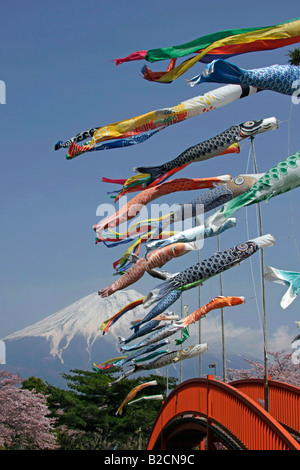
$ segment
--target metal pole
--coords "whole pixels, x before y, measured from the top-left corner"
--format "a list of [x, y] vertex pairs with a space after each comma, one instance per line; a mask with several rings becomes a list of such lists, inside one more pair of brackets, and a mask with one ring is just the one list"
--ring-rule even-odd
[[167, 385], [166, 396], [168, 396], [169, 392], [169, 383], [168, 368], [168, 364], [166, 367], [166, 379]]
[[[183, 318], [187, 316], [188, 314], [188, 305], [184, 305], [183, 307], [183, 301], [181, 296], [181, 318]], [[182, 383], [182, 360], [180, 363], [180, 383]], [[181, 336], [182, 338], [182, 335]]]
[[[264, 347], [264, 374], [265, 374], [264, 378], [265, 400], [265, 407], [266, 411], [269, 411], [269, 398], [268, 375], [268, 365], [267, 342], [267, 336], [266, 313], [265, 293], [264, 270], [264, 250], [262, 247], [261, 252], [261, 260], [262, 282], [262, 294], [263, 316], [264, 320], [263, 325]], [[254, 164], [255, 172], [258, 173], [256, 158], [254, 146], [254, 139], [252, 135], [251, 140], [252, 149]], [[260, 236], [264, 235], [263, 234], [261, 206], [258, 202], [259, 223], [260, 231]]]
[[[198, 322], [198, 332], [199, 344], [201, 344], [202, 335], [201, 326], [201, 317]], [[202, 307], [201, 306], [201, 286], [199, 283], [198, 290], [198, 308]], [[201, 379], [202, 375], [202, 356], [200, 353], [199, 358], [199, 376]], [[195, 224], [196, 226], [200, 225], [199, 221], [196, 216], [195, 219]], [[200, 248], [198, 248], [198, 263], [200, 263]]]
[[[226, 361], [225, 342], [225, 335], [224, 316], [224, 310], [225, 309], [221, 308], [221, 320], [222, 340], [222, 349], [223, 369], [223, 381], [226, 382]], [[222, 273], [219, 274], [220, 284], [220, 294], [222, 297], [223, 293]], [[218, 242], [218, 251], [220, 251], [220, 238], [218, 234], [217, 238]]]
[[[181, 319], [183, 319], [183, 294], [181, 296]], [[180, 383], [182, 383], [182, 360], [180, 363]]]

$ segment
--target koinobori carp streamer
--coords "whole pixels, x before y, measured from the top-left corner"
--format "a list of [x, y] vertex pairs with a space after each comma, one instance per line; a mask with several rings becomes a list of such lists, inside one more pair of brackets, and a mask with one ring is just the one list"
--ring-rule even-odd
[[[100, 143], [106, 141], [130, 137], [152, 131], [159, 128], [165, 128], [169, 126], [221, 107], [235, 101], [251, 95], [257, 93], [258, 89], [256, 87], [252, 87], [237, 85], [227, 85], [204, 94], [189, 99], [171, 107], [163, 108], [130, 118], [100, 127], [91, 129], [80, 133], [64, 142], [60, 141], [55, 145], [55, 149], [70, 147], [66, 158], [74, 157], [90, 151]], [[85, 136], [91, 136], [91, 139], [81, 145], [78, 144], [78, 139], [83, 140]]]
[[274, 245], [275, 239], [270, 233], [253, 239], [241, 244], [236, 245], [221, 252], [216, 252], [210, 257], [194, 265], [189, 267], [177, 274], [175, 274], [166, 281], [152, 290], [145, 298], [143, 302], [145, 308], [156, 302], [173, 290], [186, 290], [192, 288], [210, 278], [235, 266], [256, 252], [261, 248]]
[[229, 149], [233, 144], [238, 143], [246, 138], [255, 136], [262, 133], [278, 128], [278, 120], [274, 117], [264, 119], [247, 121], [238, 125], [234, 125], [214, 137], [188, 148], [175, 158], [161, 165], [152, 167], [143, 166], [135, 168], [135, 171], [139, 172], [144, 175], [149, 174], [149, 179], [144, 184], [148, 186], [152, 182], [174, 169], [178, 170], [183, 167], [192, 163], [206, 160], [216, 156], [224, 154], [226, 149]]
[[300, 292], [300, 273], [298, 272], [284, 270], [269, 266], [267, 266], [266, 271], [264, 275], [264, 278], [269, 281], [287, 286], [288, 288], [282, 298], [280, 302], [281, 308], [286, 309], [296, 298]]
[[234, 214], [240, 208], [264, 201], [268, 201], [272, 198], [296, 188], [300, 185], [300, 152], [295, 153], [273, 167], [267, 172], [263, 174], [261, 178], [246, 192], [227, 202], [216, 212], [209, 217], [205, 222], [205, 226], [216, 228], [223, 224], [226, 219]]
[[268, 90], [292, 96], [299, 86], [300, 74], [300, 67], [293, 65], [275, 65], [256, 69], [246, 70], [228, 62], [221, 60], [217, 60], [208, 65], [203, 73], [190, 80], [189, 83], [192, 86], [205, 82], [229, 83], [234, 84], [240, 84], [243, 86], [255, 86], [260, 90]]
[[110, 386], [114, 384], [119, 382], [130, 375], [138, 371], [156, 369], [166, 366], [170, 364], [175, 364], [181, 361], [189, 359], [198, 356], [208, 350], [208, 346], [207, 343], [203, 343], [189, 346], [181, 349], [172, 351], [165, 354], [149, 362], [141, 364], [142, 363], [134, 363], [134, 367], [126, 371], [118, 377], [115, 381], [110, 383]]
[[117, 410], [116, 415], [122, 415], [124, 406], [136, 396], [138, 392], [139, 392], [147, 387], [152, 386], [158, 385], [156, 380], [152, 381], [151, 381], [144, 383], [143, 383], [133, 388], [128, 394]]
[[179, 191], [187, 191], [212, 187], [215, 183], [228, 181], [231, 179], [230, 175], [220, 175], [222, 176], [203, 178], [184, 178], [171, 180], [161, 184], [152, 188], [147, 188], [135, 196], [117, 211], [93, 227], [99, 239], [102, 237], [102, 233], [105, 229], [114, 228], [131, 219], [137, 216], [143, 207], [153, 201], [162, 196]]
[[101, 297], [106, 297], [111, 295], [115, 292], [131, 285], [139, 280], [143, 276], [146, 271], [150, 271], [155, 268], [161, 267], [174, 258], [176, 258], [184, 255], [192, 250], [196, 249], [196, 244], [192, 242], [190, 243], [177, 243], [157, 250], [151, 253], [151, 254], [147, 259], [145, 258], [138, 259], [121, 277], [108, 287], [98, 292]]

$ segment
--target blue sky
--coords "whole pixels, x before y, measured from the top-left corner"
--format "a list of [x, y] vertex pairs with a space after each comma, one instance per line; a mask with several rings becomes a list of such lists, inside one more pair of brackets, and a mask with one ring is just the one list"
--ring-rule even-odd
[[[205, 66], [198, 64], [182, 78], [169, 85], [150, 83], [141, 78], [142, 61], [115, 66], [113, 59], [141, 49], [150, 49], [183, 43], [209, 33], [231, 28], [273, 25], [296, 17], [299, 13], [299, 2], [266, 1], [263, 6], [258, 0], [245, 4], [237, 1], [155, 0], [107, 1], [32, 1], [25, 2], [13, 0], [2, 6], [0, 77], [6, 84], [6, 105], [0, 105], [1, 127], [1, 267], [0, 338], [44, 318], [84, 296], [105, 287], [114, 280], [112, 264], [124, 251], [123, 247], [110, 249], [94, 244], [93, 225], [98, 222], [96, 211], [99, 204], [112, 202], [107, 193], [116, 188], [101, 182], [101, 177], [122, 178], [131, 176], [135, 166], [160, 164], [177, 156], [185, 149], [244, 121], [275, 116], [279, 122], [279, 129], [259, 136], [254, 140], [259, 172], [264, 172], [299, 149], [299, 105], [292, 105], [290, 97], [270, 92], [261, 93], [166, 129], [143, 144], [129, 148], [90, 153], [70, 161], [66, 160], [64, 150], [54, 151], [54, 144], [90, 127], [100, 126], [160, 108], [170, 106], [220, 86], [215, 83], [189, 88], [184, 81], [199, 73]], [[300, 241], [298, 211], [299, 189], [262, 204], [264, 233], [272, 233], [276, 239], [276, 246], [265, 250], [265, 264], [292, 271], [299, 271], [298, 245]], [[223, 295], [244, 295], [247, 303], [237, 311], [225, 311], [225, 319], [239, 328], [244, 327], [260, 332], [262, 317], [261, 304], [260, 253], [223, 275]], [[290, 341], [296, 334], [295, 320], [300, 320], [298, 299], [285, 312], [278, 304], [286, 289], [278, 285], [266, 283], [267, 326], [272, 338], [282, 334], [278, 343], [290, 349]], [[209, 177], [228, 173], [234, 176], [246, 172], [250, 141], [244, 141], [239, 155], [227, 155], [189, 166], [178, 175], [188, 177]], [[223, 234], [220, 242], [222, 250], [247, 240], [247, 223], [252, 238], [258, 235], [257, 205], [237, 213], [237, 227]], [[246, 69], [287, 63], [287, 53], [294, 45], [279, 50], [237, 56], [230, 61]], [[201, 304], [206, 303], [219, 293], [219, 279], [215, 278], [206, 282], [201, 289]], [[192, 253], [167, 265], [170, 272], [176, 272], [197, 262], [197, 253]], [[133, 287], [145, 295], [158, 283], [155, 279], [146, 276]], [[206, 241], [201, 253], [203, 260], [217, 250], [217, 238]], [[192, 192], [176, 194], [159, 202], [186, 202], [196, 195]], [[185, 294], [184, 299], [190, 309], [197, 308], [197, 290]], [[167, 63], [152, 64], [152, 70], [161, 70]], [[250, 159], [249, 172], [253, 172], [253, 165]]]

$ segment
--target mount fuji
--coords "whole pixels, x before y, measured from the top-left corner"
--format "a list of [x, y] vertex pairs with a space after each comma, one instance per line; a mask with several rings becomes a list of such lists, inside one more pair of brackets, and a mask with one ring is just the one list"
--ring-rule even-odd
[[[116, 292], [110, 297], [100, 298], [97, 292], [90, 294], [57, 312], [30, 326], [2, 338], [6, 348], [6, 364], [1, 364], [0, 368], [19, 374], [23, 379], [34, 375], [54, 385], [64, 387], [66, 381], [61, 377], [61, 373], [67, 373], [72, 369], [92, 370], [93, 362], [100, 363], [117, 356], [121, 356], [118, 336], [129, 337], [132, 333], [130, 326], [131, 322], [144, 317], [151, 309], [146, 309], [141, 305], [126, 313], [103, 335], [99, 328], [102, 323], [130, 303], [139, 299], [144, 296], [133, 289]], [[183, 380], [199, 375], [198, 358], [194, 358], [187, 361], [184, 367]], [[208, 370], [209, 364], [217, 361], [220, 365], [222, 360], [221, 354], [206, 351], [202, 356], [204, 374], [212, 373]], [[233, 368], [245, 368], [245, 362], [243, 357], [234, 354], [227, 358]], [[168, 374], [178, 378], [179, 370], [179, 365], [174, 365]], [[197, 343], [197, 338], [191, 336], [188, 341], [189, 345]], [[165, 374], [163, 368], [153, 372], [161, 375]], [[170, 350], [177, 348], [170, 344]]]

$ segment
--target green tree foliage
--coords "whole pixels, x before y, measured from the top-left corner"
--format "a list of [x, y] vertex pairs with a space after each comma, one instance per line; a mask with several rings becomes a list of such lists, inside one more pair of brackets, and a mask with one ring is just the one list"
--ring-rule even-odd
[[[24, 387], [38, 389], [47, 396], [48, 406], [51, 411], [52, 416], [56, 418], [59, 443], [62, 449], [71, 450], [81, 449], [88, 450], [101, 449], [132, 449], [145, 448], [148, 439], [153, 425], [161, 405], [161, 401], [148, 400], [124, 406], [122, 415], [116, 415], [116, 411], [131, 390], [142, 383], [157, 380], [157, 385], [148, 387], [139, 392], [136, 398], [143, 396], [162, 394], [165, 398], [166, 382], [164, 377], [153, 375], [138, 377], [134, 379], [125, 379], [110, 386], [115, 379], [111, 374], [79, 370], [75, 369], [63, 375], [68, 387], [66, 390], [43, 384], [39, 379], [31, 378], [23, 383]], [[169, 378], [169, 390], [176, 386], [176, 378]]]
[[32, 376], [27, 379], [23, 380], [22, 384], [22, 388], [25, 389], [30, 390], [34, 390], [38, 393], [42, 393], [42, 394], [46, 395], [48, 390], [47, 384], [44, 383], [42, 379]]
[[288, 56], [289, 58], [288, 63], [292, 65], [299, 66], [300, 64], [300, 48], [296, 48], [292, 51], [289, 51]]

